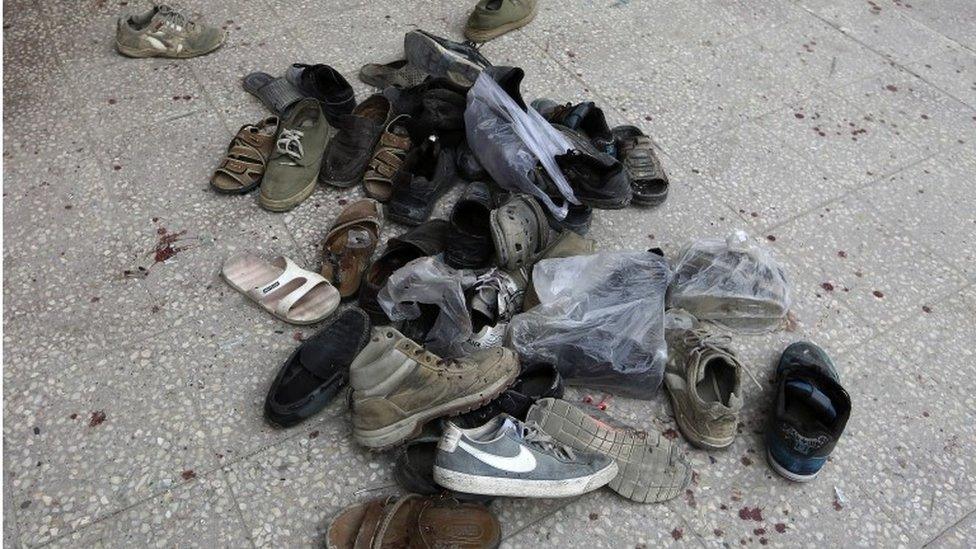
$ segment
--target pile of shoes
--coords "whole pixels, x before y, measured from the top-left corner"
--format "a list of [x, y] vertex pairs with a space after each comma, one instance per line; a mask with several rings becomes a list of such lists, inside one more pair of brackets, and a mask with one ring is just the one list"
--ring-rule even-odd
[[[348, 386], [353, 440], [370, 451], [397, 450], [394, 477], [408, 495], [353, 504], [334, 518], [328, 532], [328, 547], [497, 547], [502, 528], [486, 506], [496, 497], [570, 497], [607, 487], [625, 498], [644, 503], [665, 501], [684, 493], [694, 474], [686, 454], [669, 437], [621, 424], [598, 407], [578, 405], [565, 398], [563, 381], [578, 382], [562, 359], [544, 360], [518, 353], [508, 326], [553, 293], [533, 280], [534, 266], [595, 253], [595, 242], [585, 238], [595, 210], [661, 205], [668, 197], [669, 181], [650, 138], [634, 125], [612, 127], [596, 103], [561, 104], [543, 97], [526, 104], [520, 93], [521, 69], [495, 66], [474, 47], [415, 29], [404, 36], [404, 60], [362, 66], [360, 79], [382, 90], [357, 103], [350, 83], [328, 64], [293, 64], [280, 76], [254, 71], [241, 84], [271, 111], [265, 119], [240, 127], [210, 181], [215, 192], [241, 195], [259, 188], [259, 205], [275, 213], [291, 210], [308, 198], [319, 183], [340, 189], [361, 186], [364, 197], [347, 205], [325, 231], [319, 270], [307, 270], [289, 258], [241, 253], [225, 260], [221, 275], [229, 285], [283, 322], [320, 328], [292, 352], [272, 381], [265, 404], [266, 420], [281, 427], [293, 427], [324, 409]], [[743, 403], [743, 375], [752, 376], [732, 348], [730, 334], [685, 312], [686, 321], [669, 321], [658, 377], [640, 393], [653, 396], [662, 378], [682, 434], [692, 445], [711, 450], [729, 447], [736, 436]], [[765, 438], [769, 463], [777, 473], [795, 482], [817, 476], [843, 431], [852, 405], [826, 352], [803, 341], [787, 347], [776, 370], [776, 396]], [[668, 288], [686, 306], [726, 315], [729, 303], [759, 303], [762, 322], [779, 322], [789, 307], [789, 287], [778, 265], [749, 251], [729, 251], [717, 244], [685, 254], [676, 277], [658, 250], [660, 289], [654, 319], [663, 319]], [[565, 148], [525, 175], [537, 188], [520, 193], [489, 175], [483, 151], [469, 142], [466, 119], [472, 87], [490, 80], [523, 112], [539, 118]], [[128, 56], [190, 57], [218, 49], [225, 36], [164, 6], [119, 21], [118, 50]], [[481, 0], [465, 31], [472, 40], [486, 40], [531, 21], [536, 2]], [[447, 219], [430, 219], [438, 201], [453, 187], [464, 186]], [[599, 291], [626, 298], [627, 278], [620, 269], [602, 281]], [[407, 227], [373, 258], [387, 222]], [[177, 36], [183, 45], [155, 44], [152, 31]], [[581, 310], [566, 312], [567, 322], [578, 321]], [[619, 358], [609, 349], [606, 368]], [[753, 266], [745, 274], [732, 263]], [[735, 272], [735, 293], [726, 287]]]

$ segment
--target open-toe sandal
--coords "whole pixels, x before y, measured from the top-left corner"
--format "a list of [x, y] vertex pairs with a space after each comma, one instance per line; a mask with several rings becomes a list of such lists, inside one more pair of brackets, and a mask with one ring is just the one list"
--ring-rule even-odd
[[353, 296], [359, 288], [363, 274], [376, 247], [383, 221], [381, 208], [376, 201], [369, 199], [362, 199], [347, 206], [332, 225], [324, 241], [323, 262], [321, 274], [337, 288], [341, 297], [346, 298]]
[[268, 159], [274, 147], [279, 121], [278, 117], [273, 116], [263, 120], [257, 124], [249, 124], [242, 126], [231, 142], [220, 165], [215, 171], [210, 182], [211, 186], [216, 192], [226, 194], [246, 194], [259, 186], [265, 171]]
[[269, 262], [246, 252], [230, 258], [223, 265], [222, 276], [230, 286], [242, 293], [279, 319], [292, 324], [305, 325], [320, 322], [335, 311], [340, 301], [339, 292], [320, 274], [302, 269], [287, 257], [279, 256]]

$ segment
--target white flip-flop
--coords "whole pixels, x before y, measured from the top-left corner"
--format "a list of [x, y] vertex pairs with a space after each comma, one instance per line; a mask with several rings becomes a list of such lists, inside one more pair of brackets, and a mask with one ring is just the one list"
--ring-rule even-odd
[[319, 274], [299, 267], [289, 258], [282, 256], [276, 257], [269, 262], [248, 252], [228, 258], [222, 269], [222, 276], [231, 287], [245, 295], [278, 318], [288, 323], [304, 325], [320, 322], [332, 314], [340, 304], [340, 296], [337, 289]]

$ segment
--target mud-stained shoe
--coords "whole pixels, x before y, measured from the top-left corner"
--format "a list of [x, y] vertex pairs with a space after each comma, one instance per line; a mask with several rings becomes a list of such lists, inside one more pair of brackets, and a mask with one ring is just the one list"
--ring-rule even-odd
[[140, 58], [150, 57], [189, 58], [207, 54], [222, 46], [226, 38], [226, 34], [223, 30], [193, 19], [188, 13], [160, 3], [147, 12], [120, 17], [117, 22], [116, 49], [125, 56]]
[[480, 0], [468, 18], [464, 32], [466, 38], [474, 42], [485, 42], [526, 25], [534, 19], [538, 9], [537, 0]]
[[483, 70], [492, 64], [476, 49], [469, 45], [433, 35], [422, 30], [414, 30], [406, 33], [404, 40], [404, 51], [409, 63], [434, 76], [447, 78], [459, 85], [467, 87], [472, 85]]
[[617, 475], [617, 466], [611, 458], [594, 452], [578, 452], [550, 438], [531, 422], [524, 423], [508, 415], [500, 415], [481, 427], [464, 430], [447, 421], [435, 458], [434, 479], [440, 485], [455, 491], [478, 494], [517, 497], [570, 497], [589, 492], [605, 485]]
[[731, 338], [700, 327], [690, 330], [681, 330], [668, 334], [670, 354], [664, 380], [673, 408], [677, 424], [687, 440], [696, 446], [706, 449], [719, 449], [731, 445], [736, 435], [739, 416], [742, 406], [742, 364], [730, 346]]
[[350, 384], [352, 388], [353, 435], [356, 441], [367, 448], [379, 450], [389, 448], [418, 435], [426, 422], [439, 417], [454, 415], [479, 407], [498, 396], [515, 381], [519, 371], [518, 360], [511, 350], [500, 348], [484, 350], [461, 359], [445, 360], [431, 353], [393, 328], [374, 328], [372, 338], [350, 367]]
[[669, 500], [683, 493], [691, 480], [693, 470], [683, 453], [675, 444], [658, 433], [641, 431], [619, 424], [597, 410], [585, 411], [564, 400], [552, 398], [538, 400], [529, 410], [526, 420], [537, 423], [542, 431], [557, 441], [576, 450], [602, 453], [614, 459], [618, 466], [618, 473], [608, 485], [612, 489], [626, 498], [643, 503], [660, 502]]

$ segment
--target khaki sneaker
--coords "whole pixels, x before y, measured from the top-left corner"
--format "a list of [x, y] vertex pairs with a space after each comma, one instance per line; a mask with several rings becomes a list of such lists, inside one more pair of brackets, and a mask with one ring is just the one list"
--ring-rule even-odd
[[164, 5], [158, 5], [144, 13], [119, 17], [117, 24], [116, 49], [125, 56], [141, 58], [148, 57], [191, 58], [209, 53], [219, 48], [225, 42], [226, 34], [223, 30], [191, 19], [186, 12]]
[[334, 132], [326, 120], [317, 100], [313, 98], [305, 98], [292, 106], [283, 120], [277, 137], [275, 149], [270, 156], [260, 188], [259, 203], [264, 209], [279, 212], [290, 210], [306, 199], [314, 191], [326, 146]]
[[374, 328], [371, 340], [350, 366], [350, 383], [352, 390], [353, 435], [356, 441], [365, 447], [378, 450], [389, 448], [418, 435], [426, 422], [439, 417], [458, 414], [481, 406], [499, 395], [515, 381], [519, 371], [518, 359], [510, 349], [494, 348], [476, 352], [465, 358], [453, 360], [442, 359], [390, 327]]
[[537, 0], [480, 0], [470, 15], [467, 22], [464, 32], [465, 37], [474, 42], [485, 42], [506, 33], [526, 25], [534, 19], [538, 9]]
[[665, 374], [664, 381], [672, 403], [677, 423], [685, 438], [696, 446], [707, 449], [717, 449], [727, 447], [733, 442], [742, 405], [741, 390], [743, 366], [729, 346], [731, 337], [713, 333], [701, 327], [690, 330], [679, 330], [668, 335], [670, 355]]

